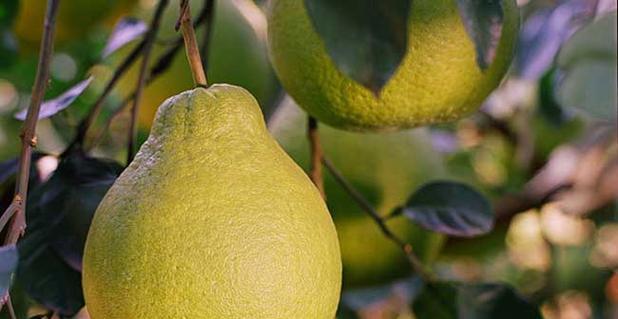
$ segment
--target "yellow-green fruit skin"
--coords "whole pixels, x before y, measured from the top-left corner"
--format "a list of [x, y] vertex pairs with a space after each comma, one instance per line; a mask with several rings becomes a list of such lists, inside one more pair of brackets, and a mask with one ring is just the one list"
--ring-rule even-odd
[[481, 70], [477, 64], [474, 44], [465, 31], [455, 0], [416, 0], [412, 2], [408, 30], [408, 50], [398, 68], [377, 97], [369, 90], [341, 73], [328, 55], [322, 40], [314, 30], [302, 0], [273, 0], [269, 17], [269, 41], [271, 57], [277, 75], [288, 93], [310, 114], [326, 124], [343, 129], [362, 131], [385, 131], [456, 120], [476, 110], [493, 89], [499, 85], [511, 62], [519, 26], [519, 15], [515, 0], [503, 0], [504, 9], [504, 26], [494, 62], [485, 70]]
[[86, 304], [92, 319], [184, 318], [331, 319], [335, 316], [341, 285], [341, 261], [335, 228], [322, 198], [307, 176], [288, 156], [266, 130], [261, 112], [255, 99], [244, 89], [228, 85], [214, 85], [208, 89], [198, 88], [170, 98], [159, 108], [151, 134], [133, 161], [108, 192], [96, 212], [87, 240], [84, 257], [83, 284]]
[[[380, 214], [385, 215], [404, 203], [417, 187], [425, 183], [445, 176], [445, 169], [442, 156], [433, 149], [426, 131], [421, 129], [409, 131], [376, 134], [349, 132], [320, 125], [319, 130], [320, 141], [325, 154], [329, 159], [355, 188], [361, 192]], [[362, 288], [386, 283], [411, 275], [411, 268], [402, 250], [384, 236], [377, 225], [340, 186], [326, 170], [324, 180], [327, 203], [337, 229], [341, 250], [343, 269], [343, 289]], [[269, 125], [272, 133], [286, 151], [302, 168], [309, 169], [309, 147], [306, 136], [306, 115], [294, 105], [286, 104], [272, 116]], [[404, 217], [400, 216], [387, 221], [387, 225], [401, 238], [412, 244], [417, 255], [426, 263], [434, 262], [444, 242], [444, 237], [416, 226]]]

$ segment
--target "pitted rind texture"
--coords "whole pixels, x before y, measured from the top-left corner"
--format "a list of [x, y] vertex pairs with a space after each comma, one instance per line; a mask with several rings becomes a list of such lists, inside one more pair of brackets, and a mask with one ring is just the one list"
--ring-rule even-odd
[[287, 156], [267, 132], [257, 103], [247, 91], [235, 86], [215, 85], [208, 89], [198, 88], [168, 99], [160, 108], [151, 135], [131, 164], [111, 188], [96, 212], [85, 249], [83, 279], [87, 307], [93, 319], [183, 318], [188, 319], [242, 318], [273, 319], [282, 318], [333, 319], [338, 302], [341, 283], [341, 261], [334, 225], [320, 195], [303, 171]]
[[379, 97], [341, 73], [331, 60], [320, 37], [314, 30], [305, 8], [303, 0], [273, 0], [269, 17], [269, 39], [271, 59], [281, 82], [289, 94], [310, 114], [325, 123], [338, 128], [360, 131], [387, 131], [456, 120], [476, 110], [493, 89], [499, 85], [511, 62], [519, 26], [519, 16], [515, 0], [504, 0], [505, 13], [503, 31], [494, 62], [487, 70], [482, 71], [477, 65], [474, 44], [466, 32], [454, 0], [420, 0], [412, 2], [409, 27], [408, 52], [396, 72], [383, 89]]

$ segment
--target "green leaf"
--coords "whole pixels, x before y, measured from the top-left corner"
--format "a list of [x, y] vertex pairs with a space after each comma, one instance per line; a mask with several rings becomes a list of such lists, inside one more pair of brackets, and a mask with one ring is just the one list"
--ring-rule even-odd
[[18, 263], [18, 253], [15, 245], [9, 245], [7, 246], [0, 247], [0, 298], [6, 294], [9, 290], [12, 277]]
[[29, 223], [28, 231], [18, 246], [20, 253], [20, 262], [17, 273], [17, 279], [29, 295], [38, 302], [65, 315], [72, 315], [84, 305], [81, 284], [81, 262], [83, 249], [90, 224], [94, 213], [99, 203], [115, 179], [122, 170], [122, 166], [114, 162], [88, 157], [78, 148], [63, 154], [58, 167], [49, 180], [34, 189], [28, 199], [27, 216]]
[[616, 31], [617, 15], [614, 11], [579, 30], [564, 46], [558, 58], [558, 64], [564, 75], [557, 91], [557, 99], [563, 106], [577, 109], [594, 118], [612, 121], [616, 121], [617, 90], [618, 82], [616, 78], [617, 67]]
[[476, 236], [489, 232], [493, 228], [494, 220], [494, 213], [489, 203], [485, 197], [469, 186], [454, 182], [438, 181], [426, 184], [419, 189], [410, 197], [405, 205], [396, 209], [394, 215], [403, 214], [416, 223], [426, 228], [437, 232], [455, 236], [469, 237]]
[[306, 7], [315, 29], [324, 42], [327, 52], [342, 73], [363, 85], [377, 95], [392, 76], [407, 52], [408, 32], [408, 21], [410, 12], [411, 0], [342, 0], [338, 1], [326, 0], [305, 0]]
[[503, 20], [503, 8], [501, 0], [457, 0], [457, 4], [466, 29], [471, 38], [474, 42], [477, 54], [477, 63], [482, 70], [487, 69], [492, 63], [495, 58], [497, 47], [499, 43], [502, 32]]
[[449, 282], [428, 283], [422, 292], [415, 300], [413, 304], [414, 313], [418, 319], [491, 319], [495, 318], [510, 319], [542, 319], [537, 307], [526, 301], [511, 288], [503, 284], [491, 283], [470, 284]]

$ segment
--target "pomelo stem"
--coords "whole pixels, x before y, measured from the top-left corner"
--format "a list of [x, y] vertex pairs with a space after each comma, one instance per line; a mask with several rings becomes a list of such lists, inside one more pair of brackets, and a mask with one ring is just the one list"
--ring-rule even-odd
[[188, 0], [183, 0], [181, 3], [181, 8], [177, 28], [179, 25], [183, 36], [187, 57], [192, 73], [195, 85], [205, 87], [208, 85], [206, 75], [202, 63], [194, 29], [191, 20], [190, 6]]

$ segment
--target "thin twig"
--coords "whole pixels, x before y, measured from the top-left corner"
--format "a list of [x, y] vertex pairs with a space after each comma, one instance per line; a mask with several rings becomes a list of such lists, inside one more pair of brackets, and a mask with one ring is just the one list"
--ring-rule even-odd
[[206, 71], [208, 70], [210, 46], [214, 21], [215, 7], [215, 0], [206, 0], [204, 6], [205, 19], [206, 23], [205, 26], [204, 37], [200, 47], [200, 54], [202, 59], [202, 63]]
[[20, 209], [21, 205], [21, 203], [17, 201], [13, 200], [9, 206], [0, 217], [0, 231], [2, 231], [8, 222], [15, 213]]
[[139, 74], [131, 111], [131, 117], [129, 131], [127, 153], [127, 165], [132, 161], [135, 153], [135, 145], [137, 133], [137, 121], [142, 93], [145, 86], [148, 68], [154, 41], [160, 25], [160, 21], [162, 17], [164, 10], [168, 3], [168, 0], [160, 0], [148, 31], [144, 39], [145, 42], [143, 51], [143, 55], [140, 67]]
[[[26, 222], [25, 213], [30, 169], [32, 157], [32, 150], [36, 145], [36, 127], [39, 115], [40, 107], [44, 97], [49, 77], [49, 72], [53, 48], [56, 18], [60, 0], [48, 0], [45, 16], [43, 35], [37, 68], [37, 70], [30, 103], [22, 130], [21, 137], [22, 145], [14, 198], [11, 204], [3, 214], [8, 216], [12, 214], [10, 225], [3, 245], [8, 245], [15, 244], [24, 233], [26, 228]], [[12, 305], [9, 305], [9, 312], [12, 312], [13, 317]], [[3, 305], [0, 302], [0, 311]], [[7, 299], [10, 301], [10, 295]]]
[[[174, 40], [168, 42], [172, 45], [167, 50], [158, 57], [157, 61], [150, 69], [145, 85], [148, 87], [151, 83], [168, 69], [172, 64], [174, 58], [183, 45], [183, 36], [179, 36]], [[91, 147], [101, 144], [105, 132], [108, 131], [111, 124], [119, 115], [123, 113], [130, 104], [134, 97], [136, 92], [134, 91], [123, 99], [123, 100], [108, 119], [95, 138], [93, 143], [91, 143]], [[208, 7], [206, 5], [202, 7], [197, 18], [196, 18], [193, 23], [195, 29], [205, 22], [209, 21]]]
[[7, 295], [7, 297], [6, 301], [9, 317], [11, 319], [18, 319], [18, 318], [14, 309], [10, 295]]
[[207, 87], [207, 79], [201, 60], [196, 39], [194, 27], [191, 22], [191, 14], [189, 2], [188, 0], [184, 0], [181, 2], [180, 27], [184, 41], [187, 57], [192, 73], [194, 82], [196, 86], [200, 86]]
[[104, 101], [111, 92], [119, 80], [138, 58], [144, 49], [145, 45], [145, 39], [139, 43], [121, 63], [115, 71], [111, 78], [106, 85], [101, 94], [97, 99], [87, 115], [80, 123], [77, 130], [76, 136], [73, 141], [67, 149], [67, 150], [78, 145], [82, 147], [88, 131], [98, 116], [103, 106]]
[[358, 205], [362, 209], [372, 218], [386, 237], [401, 248], [412, 267], [421, 277], [427, 281], [431, 281], [435, 280], [435, 277], [431, 271], [426, 267], [422, 263], [415, 254], [412, 246], [401, 239], [394, 233], [390, 229], [386, 224], [385, 221], [370, 203], [365, 198], [359, 191], [355, 189], [353, 185], [347, 181], [343, 175], [336, 169], [332, 162], [325, 157], [322, 157], [322, 162], [334, 178]]
[[32, 95], [25, 122], [23, 126], [21, 136], [22, 146], [14, 198], [12, 203], [17, 206], [17, 210], [15, 211], [5, 240], [5, 244], [15, 244], [19, 238], [24, 232], [26, 227], [25, 212], [29, 178], [32, 150], [36, 145], [36, 125], [38, 121], [40, 106], [44, 97], [49, 77], [49, 71], [53, 47], [56, 17], [60, 0], [48, 0], [44, 25], [43, 36], [35, 80], [32, 91]]
[[327, 198], [326, 197], [324, 186], [321, 161], [322, 161], [323, 153], [320, 141], [318, 130], [318, 123], [316, 119], [310, 116], [308, 117], [307, 132], [307, 137], [309, 141], [310, 147], [310, 172], [309, 174], [310, 178], [318, 189], [323, 198]]

